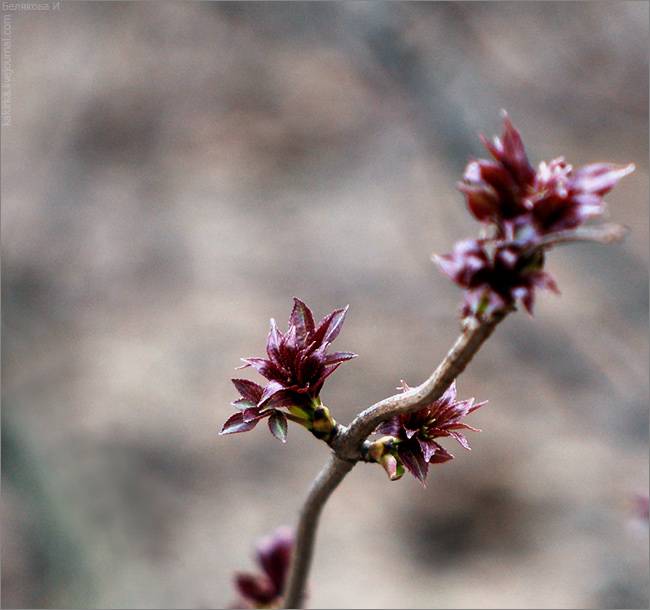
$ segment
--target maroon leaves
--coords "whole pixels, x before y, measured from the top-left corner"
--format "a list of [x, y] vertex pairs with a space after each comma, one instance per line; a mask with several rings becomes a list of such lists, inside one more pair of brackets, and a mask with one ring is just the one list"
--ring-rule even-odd
[[510, 121], [507, 113], [503, 112], [504, 128], [502, 139], [495, 137], [491, 143], [484, 135], [480, 135], [482, 142], [497, 161], [477, 160], [469, 163], [464, 174], [465, 184], [461, 183], [457, 187], [467, 195], [467, 204], [472, 214], [481, 222], [496, 222], [513, 218], [528, 211], [528, 204], [525, 199], [525, 195], [534, 181], [535, 173], [528, 160], [520, 135]]
[[245, 379], [232, 379], [233, 383], [240, 394], [243, 400], [256, 404], [259, 402], [263, 389], [260, 385]]
[[315, 326], [313, 316], [311, 311], [303, 302], [296, 298], [294, 298], [294, 306], [289, 321], [289, 328], [293, 327], [298, 341], [304, 344], [309, 337], [313, 334]]
[[226, 434], [250, 431], [256, 426], [259, 420], [267, 415], [261, 413], [257, 405], [263, 393], [263, 388], [257, 384], [251, 381], [243, 379], [232, 379], [233, 382], [242, 397], [232, 403], [240, 412], [234, 414], [226, 421], [221, 430], [220, 434]]
[[[242, 398], [232, 404], [241, 411], [229, 418], [221, 430], [221, 434], [244, 432], [252, 429], [262, 419], [268, 417], [269, 428], [274, 436], [284, 442], [286, 438], [288, 418], [308, 426], [314, 409], [320, 405], [319, 395], [325, 380], [345, 361], [358, 356], [350, 352], [338, 352], [328, 353], [331, 344], [340, 332], [348, 307], [333, 312], [327, 316], [316, 327], [311, 310], [300, 299], [294, 298], [294, 305], [289, 319], [288, 330], [283, 335], [272, 318], [266, 349], [268, 358], [253, 357], [242, 359], [245, 364], [241, 368], [252, 367], [269, 381], [265, 388], [248, 380], [232, 379]], [[290, 413], [283, 413], [282, 408], [288, 409]]]
[[290, 566], [294, 543], [294, 534], [292, 529], [288, 527], [281, 527], [275, 531], [272, 535], [262, 538], [257, 548], [257, 559], [264, 571], [269, 577], [279, 595], [283, 592], [286, 579]]
[[481, 315], [512, 306], [518, 301], [532, 314], [536, 288], [544, 288], [558, 292], [555, 282], [543, 269], [544, 259], [543, 252], [553, 240], [547, 237], [560, 232], [573, 231], [588, 219], [601, 215], [607, 210], [602, 197], [613, 189], [619, 180], [634, 169], [633, 164], [624, 167], [606, 163], [598, 163], [585, 166], [576, 171], [560, 157], [548, 163], [541, 162], [536, 172], [530, 164], [520, 135], [503, 110], [503, 136], [489, 141], [484, 135], [479, 136], [495, 160], [473, 160], [467, 166], [458, 189], [465, 194], [468, 209], [477, 220], [493, 228], [494, 236], [480, 240], [466, 239], [456, 244], [453, 253], [434, 257], [444, 274], [465, 289], [462, 315]]
[[295, 541], [293, 531], [287, 527], [281, 527], [272, 534], [261, 539], [257, 548], [256, 559], [262, 571], [254, 574], [246, 573], [240, 573], [235, 576], [235, 585], [242, 598], [232, 607], [241, 608], [266, 608], [279, 607], [288, 575]]
[[573, 174], [571, 165], [566, 164], [563, 158], [559, 158], [548, 164], [541, 162], [535, 184], [535, 189], [531, 197], [532, 204], [529, 222], [534, 226], [537, 235], [541, 236], [556, 232], [575, 228], [588, 219], [605, 213], [606, 207], [602, 197], [611, 190], [621, 178], [633, 171], [634, 166], [621, 167], [612, 164], [600, 163], [584, 166]]
[[504, 130], [502, 138], [494, 137], [492, 143], [481, 133], [480, 139], [492, 155], [512, 179], [515, 184], [520, 188], [524, 188], [530, 184], [534, 178], [535, 172], [529, 163], [525, 149], [519, 132], [515, 129], [510, 120], [506, 111], [502, 109], [501, 114], [504, 121]]
[[452, 254], [434, 256], [436, 261], [444, 274], [465, 289], [462, 315], [479, 314], [493, 311], [507, 307], [516, 301], [521, 302], [527, 311], [532, 314], [536, 288], [545, 288], [558, 293], [558, 289], [552, 277], [542, 270], [543, 260], [541, 253], [527, 254], [525, 247], [505, 241], [466, 239], [456, 243]]
[[[473, 404], [474, 398], [458, 402], [456, 400], [457, 392], [455, 380], [441, 398], [428, 407], [414, 413], [396, 416], [384, 422], [375, 431], [386, 436], [377, 443], [381, 448], [374, 452], [374, 457], [384, 466], [392, 480], [398, 480], [402, 475], [401, 465], [420, 481], [425, 487], [429, 465], [441, 463], [454, 459], [452, 455], [433, 439], [450, 436], [455, 439], [466, 449], [470, 449], [466, 439], [459, 430], [480, 431], [461, 422], [462, 418], [487, 403]], [[404, 392], [410, 388], [402, 381]]]
[[595, 163], [580, 168], [572, 179], [570, 184], [573, 191], [597, 195], [601, 197], [610, 192], [621, 178], [631, 173], [634, 169], [634, 165], [630, 164], [625, 167], [607, 163]]
[[250, 431], [258, 424], [258, 420], [245, 421], [244, 418], [243, 413], [235, 413], [225, 422], [220, 433], [221, 435], [227, 434]]

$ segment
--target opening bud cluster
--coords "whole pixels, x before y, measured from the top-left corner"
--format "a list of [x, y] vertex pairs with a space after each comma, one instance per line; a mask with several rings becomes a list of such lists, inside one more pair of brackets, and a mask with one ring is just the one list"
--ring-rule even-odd
[[549, 162], [541, 162], [536, 171], [530, 164], [520, 135], [503, 110], [503, 135], [489, 140], [481, 134], [481, 139], [494, 160], [473, 160], [466, 167], [459, 190], [465, 194], [467, 206], [471, 214], [486, 227], [490, 237], [479, 239], [464, 239], [455, 245], [451, 254], [433, 255], [443, 273], [464, 289], [462, 315], [488, 315], [497, 310], [511, 307], [519, 302], [532, 315], [537, 287], [559, 293], [555, 280], [544, 270], [544, 252], [553, 242], [552, 236], [561, 233], [565, 242], [586, 220], [605, 214], [606, 206], [603, 197], [612, 190], [621, 178], [633, 171], [634, 165], [622, 166], [606, 163], [597, 163], [584, 166], [576, 171], [561, 156]]

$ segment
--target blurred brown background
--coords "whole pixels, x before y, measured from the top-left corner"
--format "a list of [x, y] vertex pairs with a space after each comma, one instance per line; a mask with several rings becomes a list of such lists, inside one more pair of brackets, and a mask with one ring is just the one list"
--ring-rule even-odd
[[552, 252], [547, 263], [563, 295], [540, 294], [534, 320], [521, 312], [506, 320], [459, 381], [459, 397], [490, 401], [467, 421], [484, 431], [470, 436], [471, 453], [448, 441], [456, 460], [431, 470], [426, 491], [411, 476], [391, 484], [379, 467], [359, 465], [324, 509], [309, 599], [312, 608], [632, 608], [648, 606], [648, 529], [634, 520], [633, 497], [648, 488], [648, 6], [644, 2], [259, 2], [61, 2], [59, 11], [5, 11], [11, 31], [12, 125], [2, 128], [2, 468], [2, 607], [222, 608], [233, 602], [232, 572], [252, 569], [255, 540], [283, 524], [294, 524], [306, 490], [328, 455], [326, 447], [295, 426], [283, 446], [262, 425], [248, 435], [217, 436], [237, 394], [230, 382], [240, 357], [263, 355], [270, 316], [284, 329], [295, 294], [320, 317], [350, 303], [348, 318], [335, 347], [360, 353], [327, 382], [322, 397], [339, 422], [393, 392], [401, 379], [418, 385], [442, 358], [457, 335], [459, 293], [428, 260], [432, 252], [448, 252], [457, 239], [478, 233], [455, 184], [471, 156], [486, 156], [476, 133], [501, 133], [499, 109], [507, 108], [535, 164], [562, 155], [576, 167], [597, 160], [638, 166], [609, 196], [611, 218], [633, 229], [623, 245], [576, 245]]

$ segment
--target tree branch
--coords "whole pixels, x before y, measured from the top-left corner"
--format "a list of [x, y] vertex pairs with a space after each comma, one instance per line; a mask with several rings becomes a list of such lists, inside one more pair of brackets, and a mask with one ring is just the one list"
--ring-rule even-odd
[[303, 608], [306, 584], [311, 564], [316, 530], [321, 512], [328, 498], [332, 492], [354, 466], [356, 463], [342, 460], [332, 453], [329, 461], [316, 478], [301, 511], [297, 531], [291, 570], [283, 608]]
[[316, 530], [321, 511], [329, 496], [347, 474], [362, 457], [361, 449], [364, 442], [382, 422], [396, 415], [414, 412], [432, 403], [440, 397], [463, 370], [496, 327], [513, 308], [493, 313], [488, 319], [469, 318], [465, 323], [462, 333], [443, 361], [429, 378], [423, 384], [408, 391], [382, 400], [359, 414], [348, 428], [339, 424], [336, 435], [329, 444], [333, 451], [327, 464], [316, 478], [301, 511], [284, 608], [301, 608], [304, 601], [306, 584], [311, 563]]
[[512, 309], [508, 309], [496, 312], [486, 319], [469, 318], [465, 323], [462, 333], [443, 361], [428, 379], [422, 384], [405, 392], [391, 396], [375, 404], [358, 415], [347, 429], [343, 428], [331, 444], [333, 450], [343, 460], [358, 460], [361, 456], [361, 447], [366, 438], [384, 421], [396, 415], [415, 412], [431, 404], [441, 397], [456, 377], [461, 374], [475, 354], [497, 326]]

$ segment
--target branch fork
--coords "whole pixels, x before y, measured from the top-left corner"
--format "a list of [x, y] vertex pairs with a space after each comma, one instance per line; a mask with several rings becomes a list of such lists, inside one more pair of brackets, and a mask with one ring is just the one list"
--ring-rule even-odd
[[[267, 358], [246, 358], [244, 367], [251, 366], [269, 381], [265, 387], [246, 379], [232, 379], [241, 397], [232, 404], [239, 410], [225, 422], [220, 434], [251, 431], [263, 418], [277, 439], [286, 441], [288, 420], [301, 424], [332, 449], [328, 462], [314, 481], [300, 513], [283, 608], [303, 608], [318, 522], [327, 499], [358, 461], [379, 462], [393, 480], [400, 478], [406, 468], [424, 484], [430, 464], [444, 462], [454, 457], [433, 439], [450, 435], [466, 448], [470, 448], [459, 429], [475, 430], [459, 419], [483, 404], [473, 405], [473, 399], [457, 402], [455, 381], [499, 323], [520, 305], [531, 315], [538, 289], [560, 292], [553, 278], [544, 268], [546, 252], [556, 245], [572, 242], [610, 243], [622, 239], [629, 230], [621, 225], [580, 226], [586, 221], [607, 212], [603, 197], [635, 167], [594, 162], [575, 171], [562, 157], [531, 167], [520, 135], [503, 110], [504, 128], [501, 138], [480, 137], [494, 160], [474, 159], [467, 166], [458, 189], [465, 194], [468, 211], [484, 226], [481, 239], [467, 238], [456, 243], [451, 254], [433, 255], [443, 274], [464, 289], [461, 316], [464, 320], [460, 336], [431, 376], [420, 385], [384, 399], [361, 412], [347, 427], [336, 422], [319, 398], [323, 383], [342, 363], [357, 356], [350, 352], [328, 352], [341, 329], [348, 307], [332, 312], [316, 325], [311, 310], [296, 297], [286, 333], [280, 332], [272, 319], [267, 345]], [[276, 607], [284, 587], [290, 544], [286, 536], [279, 539], [276, 562], [267, 560], [275, 546], [266, 545], [261, 555], [275, 588], [268, 593], [268, 581], [242, 580], [240, 590], [258, 607]], [[385, 435], [372, 443], [368, 438], [374, 433]]]

